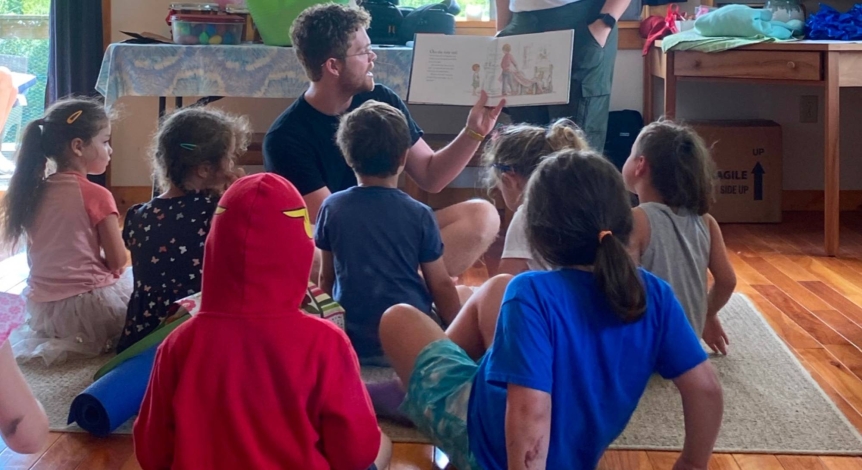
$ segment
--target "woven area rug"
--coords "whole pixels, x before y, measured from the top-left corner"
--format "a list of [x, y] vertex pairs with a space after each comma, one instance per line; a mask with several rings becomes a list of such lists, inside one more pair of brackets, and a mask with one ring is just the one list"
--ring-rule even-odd
[[[862, 438], [809, 375], [795, 357], [744, 296], [736, 294], [720, 314], [731, 343], [728, 357], [712, 357], [724, 389], [725, 410], [722, 428], [715, 450], [719, 452], [740, 452], [794, 454], [862, 454]], [[627, 428], [611, 448], [620, 449], [680, 450], [685, 439], [681, 401], [673, 383], [656, 378], [650, 384]], [[52, 429], [59, 431], [81, 431], [76, 427], [66, 427], [69, 406], [74, 396], [89, 384], [94, 373], [108, 358], [74, 362], [48, 370], [37, 361], [22, 365], [22, 370], [47, 411]], [[416, 430], [381, 421], [381, 426], [394, 442], [431, 442]], [[364, 371], [366, 380], [375, 381], [388, 377], [391, 372], [378, 369]], [[130, 433], [130, 423], [126, 423], [117, 433]]]

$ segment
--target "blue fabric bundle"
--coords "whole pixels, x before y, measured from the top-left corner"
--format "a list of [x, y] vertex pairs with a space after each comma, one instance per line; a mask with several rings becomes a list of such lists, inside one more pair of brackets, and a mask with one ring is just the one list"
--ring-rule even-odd
[[810, 15], [806, 23], [806, 36], [808, 39], [823, 40], [857, 40], [862, 39], [862, 4], [856, 4], [847, 13], [842, 13], [830, 6], [821, 3], [818, 11]]
[[154, 362], [157, 346], [151, 348], [124, 362], [97, 380], [76, 397], [71, 404], [68, 424], [76, 422], [83, 429], [99, 437], [105, 437], [138, 413], [147, 387]]

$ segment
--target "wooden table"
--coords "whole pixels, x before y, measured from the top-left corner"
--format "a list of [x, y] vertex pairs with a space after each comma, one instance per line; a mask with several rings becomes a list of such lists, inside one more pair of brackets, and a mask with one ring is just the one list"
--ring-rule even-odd
[[736, 82], [763, 84], [786, 84], [815, 86], [825, 88], [824, 125], [824, 185], [825, 251], [828, 256], [836, 256], [839, 246], [839, 149], [840, 89], [847, 87], [862, 87], [862, 43], [823, 41], [802, 41], [786, 43], [765, 43], [714, 53], [686, 51], [670, 51], [663, 54], [660, 41], [646, 54], [644, 66], [644, 115], [646, 123], [654, 120], [653, 103], [653, 83], [656, 78], [664, 79], [664, 116], [671, 118], [675, 115], [677, 100], [677, 82], [682, 81]]

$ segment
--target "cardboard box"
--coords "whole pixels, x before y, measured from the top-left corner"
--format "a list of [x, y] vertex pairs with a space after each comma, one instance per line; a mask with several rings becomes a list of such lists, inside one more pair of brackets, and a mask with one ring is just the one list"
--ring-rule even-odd
[[724, 223], [781, 223], [782, 165], [782, 138], [780, 125], [771, 121], [753, 120], [749, 121], [698, 121], [688, 122], [712, 148], [712, 155], [718, 169], [718, 178], [716, 190], [716, 200], [710, 211], [717, 221]]

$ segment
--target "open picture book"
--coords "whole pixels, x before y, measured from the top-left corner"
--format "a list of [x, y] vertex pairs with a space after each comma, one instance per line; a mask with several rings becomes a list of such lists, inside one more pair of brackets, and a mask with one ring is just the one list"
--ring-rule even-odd
[[499, 37], [427, 34], [416, 34], [407, 102], [411, 104], [474, 105], [483, 89], [489, 96], [488, 106], [495, 106], [504, 97], [509, 107], [535, 105], [566, 104], [569, 99], [574, 33], [573, 29], [541, 33]]

